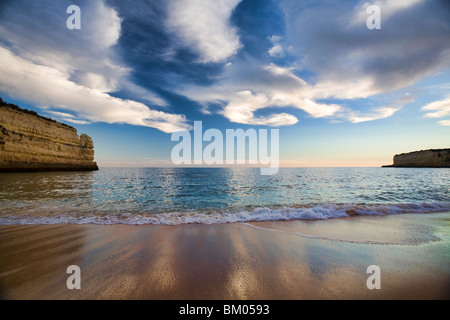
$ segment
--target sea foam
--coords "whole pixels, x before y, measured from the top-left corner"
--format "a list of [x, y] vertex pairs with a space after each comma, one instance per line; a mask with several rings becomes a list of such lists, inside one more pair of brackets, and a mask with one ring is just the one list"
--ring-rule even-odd
[[128, 213], [110, 214], [68, 214], [52, 216], [44, 216], [36, 215], [32, 216], [20, 215], [0, 217], [0, 225], [42, 225], [65, 224], [87, 224], [110, 225], [120, 224], [133, 225], [172, 225], [195, 224], [215, 224], [245, 222], [268, 221], [313, 220], [321, 220], [341, 218], [356, 216], [379, 216], [393, 214], [422, 213], [445, 212], [450, 210], [450, 202], [435, 202], [416, 204], [409, 203], [401, 204], [364, 204], [328, 204], [311, 206], [274, 208], [260, 207], [251, 209], [215, 212], [195, 212], [197, 211], [160, 213], [154, 214], [149, 213], [143, 214]]

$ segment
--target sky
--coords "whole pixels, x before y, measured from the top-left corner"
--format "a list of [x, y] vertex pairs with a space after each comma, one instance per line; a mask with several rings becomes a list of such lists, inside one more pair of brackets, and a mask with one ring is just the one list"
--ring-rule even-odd
[[[164, 0], [139, 1], [123, 0], [34, 0], [1, 0], [0, 5], [0, 95], [3, 100], [71, 125], [94, 139], [96, 161], [103, 167], [136, 167], [171, 166], [171, 150], [178, 143], [170, 141], [172, 132], [192, 129], [195, 121], [203, 121], [203, 129], [280, 129], [280, 166], [320, 167], [379, 166], [392, 163], [394, 154], [418, 150], [450, 147], [450, 0], [375, 0], [371, 1], [311, 0]], [[66, 11], [70, 5], [78, 5], [81, 11], [81, 29], [68, 29], [66, 23], [71, 14]], [[369, 29], [366, 22], [372, 15], [366, 11], [371, 4], [380, 7], [380, 29]]]

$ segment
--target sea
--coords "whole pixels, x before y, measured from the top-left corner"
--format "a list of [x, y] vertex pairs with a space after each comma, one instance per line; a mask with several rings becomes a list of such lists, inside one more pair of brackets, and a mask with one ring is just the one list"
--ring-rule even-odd
[[278, 174], [271, 176], [260, 175], [260, 168], [102, 168], [94, 172], [0, 173], [0, 225], [96, 224], [108, 225], [113, 224], [146, 225], [214, 224], [259, 221], [314, 220], [349, 218], [357, 216], [450, 212], [450, 168], [280, 168]]

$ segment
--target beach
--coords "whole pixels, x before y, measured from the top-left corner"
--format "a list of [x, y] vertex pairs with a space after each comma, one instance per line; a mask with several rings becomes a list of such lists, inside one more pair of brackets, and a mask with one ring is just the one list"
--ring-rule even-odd
[[[0, 299], [9, 299], [201, 299], [257, 299], [270, 300], [287, 299], [291, 300], [312, 299], [450, 299], [450, 212], [440, 213], [406, 214], [382, 216], [365, 216], [313, 221], [273, 221], [223, 224], [191, 224], [171, 226], [157, 225], [71, 225], [67, 224], [12, 226], [0, 226]], [[65, 272], [69, 265], [78, 265], [81, 271], [81, 290], [69, 290], [65, 283], [70, 275]], [[378, 265], [381, 271], [381, 289], [368, 290], [366, 283], [369, 276], [366, 272], [369, 265]]]
[[[238, 301], [239, 309], [219, 315], [252, 315], [260, 301], [289, 300], [296, 306], [292, 311], [271, 305], [270, 317], [281, 318], [279, 310], [300, 316], [307, 314], [296, 303], [301, 300], [450, 300], [450, 1], [358, 1], [230, 0], [112, 1], [108, 0], [46, 1], [0, 1], [0, 300], [153, 300], [160, 311], [147, 306], [145, 315], [161, 314], [165, 302], [181, 301], [177, 316], [210, 316], [224, 310], [206, 307], [208, 301]], [[187, 308], [191, 301], [200, 301], [197, 308]], [[346, 308], [344, 315], [355, 313], [354, 309]]]

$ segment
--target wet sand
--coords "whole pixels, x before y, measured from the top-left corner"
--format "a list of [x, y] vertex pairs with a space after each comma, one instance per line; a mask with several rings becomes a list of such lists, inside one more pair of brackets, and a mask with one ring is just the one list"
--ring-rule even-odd
[[[7, 299], [294, 299], [450, 299], [450, 213], [360, 217], [322, 221], [262, 222], [247, 224], [195, 225], [168, 226], [84, 225], [20, 226], [0, 226], [0, 298]], [[66, 268], [71, 265], [78, 265], [81, 269], [81, 290], [68, 290]], [[381, 270], [381, 290], [368, 290], [366, 268], [371, 265], [378, 265]]]

